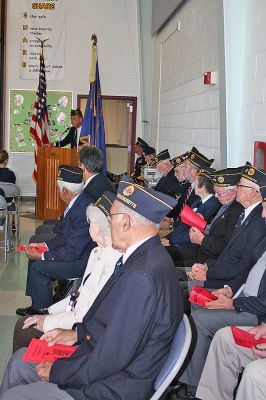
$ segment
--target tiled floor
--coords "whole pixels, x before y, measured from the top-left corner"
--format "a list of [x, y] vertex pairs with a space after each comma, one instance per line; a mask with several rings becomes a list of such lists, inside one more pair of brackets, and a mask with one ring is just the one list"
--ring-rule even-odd
[[[3, 263], [3, 249], [0, 249], [0, 324], [0, 379], [1, 379], [5, 366], [12, 352], [12, 346], [13, 328], [18, 317], [16, 316], [15, 311], [18, 307], [23, 307], [30, 304], [30, 299], [26, 297], [24, 293], [25, 289], [26, 276], [27, 272], [27, 259], [24, 254], [15, 250], [8, 254], [8, 259], [7, 263]], [[38, 225], [42, 222], [31, 218], [24, 217], [34, 212], [34, 203], [23, 201], [21, 212], [23, 216], [21, 218], [21, 239], [20, 244], [27, 244], [30, 237], [34, 232], [37, 225]]]

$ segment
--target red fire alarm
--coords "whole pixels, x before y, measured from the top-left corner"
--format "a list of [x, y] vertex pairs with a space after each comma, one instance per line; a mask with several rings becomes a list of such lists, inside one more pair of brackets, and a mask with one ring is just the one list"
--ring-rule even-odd
[[204, 84], [208, 85], [211, 84], [216, 84], [217, 82], [217, 72], [215, 71], [209, 71], [204, 73]]

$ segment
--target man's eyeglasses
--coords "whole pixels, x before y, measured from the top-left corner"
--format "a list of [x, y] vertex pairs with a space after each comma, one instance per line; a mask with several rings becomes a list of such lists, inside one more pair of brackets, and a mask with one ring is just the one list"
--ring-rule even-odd
[[107, 217], [109, 224], [111, 222], [112, 216], [124, 214], [127, 214], [123, 212], [119, 212], [117, 213], [109, 213], [108, 217]]
[[254, 187], [252, 187], [245, 185], [241, 184], [237, 184], [237, 188], [241, 187], [239, 188], [243, 187], [253, 189], [257, 191]]

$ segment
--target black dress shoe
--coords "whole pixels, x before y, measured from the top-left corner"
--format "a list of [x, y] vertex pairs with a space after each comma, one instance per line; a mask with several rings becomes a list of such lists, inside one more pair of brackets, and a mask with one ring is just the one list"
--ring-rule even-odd
[[35, 315], [47, 315], [48, 313], [48, 309], [45, 308], [41, 309], [35, 309], [30, 306], [30, 307], [23, 308], [19, 308], [16, 310], [16, 314], [20, 316]]

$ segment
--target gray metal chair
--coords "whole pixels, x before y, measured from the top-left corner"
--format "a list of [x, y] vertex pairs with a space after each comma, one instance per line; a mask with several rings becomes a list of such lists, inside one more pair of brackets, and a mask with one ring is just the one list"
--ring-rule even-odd
[[9, 220], [8, 216], [7, 203], [4, 197], [0, 195], [0, 230], [4, 232], [4, 240], [0, 241], [0, 243], [3, 243], [3, 246], [0, 246], [2, 248], [4, 248], [4, 260], [6, 263], [7, 259], [7, 250], [8, 234]]
[[1, 187], [4, 191], [5, 195], [6, 198], [10, 197], [14, 198], [15, 206], [16, 206], [14, 210], [8, 210], [8, 214], [10, 215], [14, 215], [16, 218], [16, 233], [18, 241], [20, 241], [20, 209], [21, 203], [20, 205], [21, 199], [20, 189], [16, 184], [5, 182], [0, 181], [0, 189]]
[[159, 400], [171, 383], [176, 376], [182, 366], [188, 352], [191, 342], [192, 335], [191, 330], [190, 323], [187, 316], [184, 314], [183, 318], [178, 327], [173, 340], [170, 352], [165, 362], [156, 379], [154, 387], [155, 391], [153, 395], [149, 400]]

